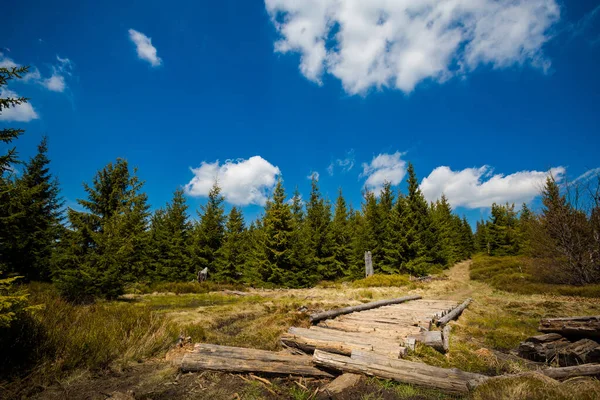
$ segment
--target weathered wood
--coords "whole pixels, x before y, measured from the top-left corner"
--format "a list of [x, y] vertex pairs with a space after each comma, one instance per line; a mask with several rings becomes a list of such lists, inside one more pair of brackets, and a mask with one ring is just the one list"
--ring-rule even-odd
[[314, 323], [321, 320], [332, 318], [337, 316], [351, 313], [361, 311], [368, 310], [392, 304], [397, 304], [412, 300], [420, 299], [422, 297], [419, 295], [412, 295], [394, 299], [384, 300], [361, 304], [356, 306], [347, 307], [331, 310], [325, 312], [313, 314], [310, 317], [310, 321]]
[[261, 350], [202, 344], [196, 346], [194, 351], [184, 355], [179, 368], [185, 372], [208, 370], [235, 372], [259, 372], [273, 374], [289, 374], [306, 376], [333, 377], [329, 373], [314, 367], [310, 356], [298, 356]]
[[564, 367], [590, 363], [596, 363], [600, 362], [600, 344], [590, 339], [582, 339], [561, 349], [560, 349], [556, 355], [559, 365]]
[[344, 373], [326, 385], [322, 390], [323, 391], [329, 394], [337, 394], [341, 393], [345, 390], [357, 385], [361, 378], [361, 375], [349, 373]]
[[525, 342], [538, 343], [547, 343], [552, 342], [563, 339], [564, 338], [560, 335], [555, 333], [550, 333], [548, 334], [544, 334], [531, 337], [525, 340]]
[[470, 299], [465, 300], [461, 305], [455, 308], [443, 317], [438, 320], [437, 323], [438, 326], [443, 326], [445, 325], [452, 320], [456, 319], [468, 306], [472, 301], [471, 297]]
[[420, 363], [394, 359], [367, 352], [354, 351], [350, 357], [325, 352], [317, 350], [313, 356], [313, 360], [316, 365], [340, 371], [358, 373], [393, 380], [418, 386], [440, 390], [451, 393], [465, 394], [481, 380], [486, 379], [482, 375], [464, 372], [459, 370], [435, 367]]
[[553, 360], [558, 352], [565, 347], [569, 346], [570, 342], [562, 337], [558, 340], [547, 342], [543, 342], [529, 341], [525, 341], [520, 344], [517, 350], [519, 356], [525, 359], [540, 362], [548, 362]]
[[448, 352], [450, 347], [450, 341], [451, 325], [446, 324], [448, 325], [445, 325], [442, 331], [443, 348], [444, 352]]
[[392, 357], [398, 358], [406, 355], [406, 349], [395, 342], [383, 340], [379, 337], [368, 336], [364, 334], [343, 332], [325, 328], [315, 329], [315, 326], [310, 329], [291, 327], [288, 332], [283, 334], [281, 338], [282, 343], [292, 347], [296, 347], [308, 353], [313, 353], [315, 349], [319, 349], [338, 354], [350, 355], [353, 350], [361, 350], [377, 352]]
[[600, 338], [600, 316], [585, 316], [583, 317], [555, 318], [541, 320], [538, 330], [545, 333], [557, 333], [569, 338], [577, 338], [575, 339], [586, 338], [596, 339]]
[[365, 254], [365, 276], [368, 277], [373, 275], [374, 271], [372, 263], [372, 255], [370, 251], [366, 251]]
[[600, 364], [583, 364], [583, 365], [567, 367], [557, 368], [548, 368], [537, 371], [551, 378], [558, 380], [564, 380], [569, 379], [574, 377], [589, 376], [600, 376]]
[[417, 334], [421, 332], [420, 328], [415, 326], [409, 326], [375, 323], [363, 324], [351, 321], [342, 321], [336, 319], [332, 320], [321, 321], [318, 325], [324, 327], [347, 332], [357, 332], [368, 333], [377, 335], [381, 335], [404, 339], [406, 337], [410, 335]]
[[420, 343], [431, 347], [438, 351], [443, 352], [444, 348], [442, 336], [442, 331], [425, 331], [415, 335], [409, 336], [407, 339], [407, 347], [413, 350], [416, 343]]

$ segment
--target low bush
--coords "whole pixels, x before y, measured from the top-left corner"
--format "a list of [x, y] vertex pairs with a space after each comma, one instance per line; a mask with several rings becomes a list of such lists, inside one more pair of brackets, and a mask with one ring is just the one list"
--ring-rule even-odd
[[147, 294], [156, 292], [161, 293], [190, 294], [202, 294], [214, 291], [231, 290], [245, 291], [246, 287], [242, 284], [222, 284], [209, 281], [206, 281], [201, 283], [195, 282], [158, 282], [150, 285], [144, 284], [136, 284], [127, 288], [127, 292], [137, 294]]
[[470, 271], [470, 279], [482, 281], [487, 283], [496, 289], [515, 293], [528, 295], [535, 294], [545, 294], [582, 297], [600, 297], [600, 284], [579, 286], [544, 283], [545, 277], [540, 273], [539, 268], [538, 261], [524, 256], [488, 256], [479, 254], [474, 256]]
[[409, 285], [411, 283], [407, 275], [391, 275], [375, 274], [375, 275], [352, 282], [352, 287], [357, 288], [382, 287], [396, 287]]

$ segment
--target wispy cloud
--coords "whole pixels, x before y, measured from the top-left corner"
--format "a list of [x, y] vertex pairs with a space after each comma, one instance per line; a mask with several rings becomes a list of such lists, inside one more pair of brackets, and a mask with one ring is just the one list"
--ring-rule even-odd
[[222, 190], [222, 194], [229, 203], [242, 206], [252, 204], [265, 205], [270, 191], [275, 186], [277, 178], [280, 173], [280, 169], [259, 156], [255, 156], [248, 159], [227, 160], [221, 165], [218, 160], [212, 163], [202, 162], [200, 168], [191, 168], [194, 178], [185, 186], [185, 190], [190, 196], [206, 197], [214, 183], [217, 181]]
[[159, 67], [162, 63], [162, 59], [157, 56], [157, 49], [152, 45], [151, 38], [142, 33], [137, 31], [133, 29], [129, 29], [129, 36], [131, 41], [135, 44], [138, 57], [139, 58], [148, 62], [154, 67]]
[[[62, 58], [57, 55], [56, 58], [57, 62], [51, 66], [52, 72], [51, 76], [44, 78], [38, 68], [34, 66], [30, 68], [29, 72], [23, 76], [21, 82], [28, 83], [33, 83], [41, 86], [51, 91], [63, 93], [67, 87], [66, 78], [72, 76], [73, 66], [72, 62], [67, 58]], [[15, 62], [0, 51], [0, 67], [11, 68], [16, 67], [20, 67], [21, 65]]]
[[428, 80], [443, 82], [457, 75], [463, 75], [484, 64], [498, 69], [527, 63], [544, 71], [550, 67], [550, 62], [543, 53], [542, 46], [552, 38], [550, 30], [560, 18], [560, 8], [556, 0], [423, 0], [419, 1], [355, 0], [265, 0], [266, 8], [280, 36], [273, 47], [277, 53], [300, 53], [300, 71], [309, 80], [322, 84], [324, 74], [330, 74], [341, 81], [346, 92], [350, 94], [364, 94], [370, 89], [388, 87], [409, 93], [421, 82]]
[[355, 153], [353, 148], [346, 153], [346, 156], [343, 158], [339, 158], [331, 162], [327, 169], [329, 175], [333, 177], [336, 167], [340, 168], [342, 172], [346, 172], [350, 171], [354, 167], [355, 161]]
[[308, 180], [312, 180], [313, 178], [317, 181], [319, 181], [320, 176], [319, 172], [315, 171], [311, 171], [309, 175], [307, 177]]
[[484, 207], [491, 207], [492, 203], [518, 203], [529, 202], [539, 194], [548, 175], [552, 174], [558, 181], [562, 180], [566, 171], [564, 167], [557, 167], [547, 171], [521, 171], [509, 175], [495, 174], [489, 165], [478, 168], [467, 168], [456, 172], [445, 166], [440, 166], [433, 170], [428, 177], [424, 178], [420, 186], [421, 190], [428, 201], [436, 201], [444, 193], [453, 207], [479, 208]]

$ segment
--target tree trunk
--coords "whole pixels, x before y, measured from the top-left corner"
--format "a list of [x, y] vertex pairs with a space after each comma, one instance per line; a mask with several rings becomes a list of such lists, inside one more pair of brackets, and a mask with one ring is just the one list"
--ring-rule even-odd
[[482, 375], [465, 372], [455, 369], [447, 369], [435, 367], [420, 363], [394, 359], [368, 352], [354, 351], [350, 357], [329, 353], [318, 350], [313, 354], [313, 360], [316, 365], [340, 371], [364, 374], [427, 388], [435, 389], [451, 393], [462, 394], [467, 394], [472, 386], [476, 386], [478, 382], [486, 378]]
[[546, 333], [558, 333], [566, 337], [579, 339], [583, 338], [600, 339], [600, 316], [588, 316], [584, 317], [559, 318], [545, 319], [541, 319], [538, 331]]
[[326, 319], [333, 318], [337, 316], [352, 313], [354, 312], [368, 310], [388, 305], [397, 304], [413, 300], [421, 299], [422, 297], [419, 295], [412, 295], [399, 298], [387, 300], [383, 300], [342, 308], [327, 311], [320, 313], [312, 314], [310, 317], [310, 321], [313, 323]]
[[314, 367], [311, 356], [292, 355], [261, 350], [204, 344], [197, 344], [193, 352], [187, 353], [183, 357], [180, 367], [183, 372], [194, 371], [211, 370], [233, 372], [258, 372], [274, 374], [289, 374], [307, 376], [332, 377], [331, 374]]
[[438, 326], [443, 326], [445, 325], [452, 320], [456, 319], [468, 306], [472, 301], [471, 297], [470, 299], [465, 300], [462, 304], [455, 308], [447, 314], [438, 320], [437, 323]]

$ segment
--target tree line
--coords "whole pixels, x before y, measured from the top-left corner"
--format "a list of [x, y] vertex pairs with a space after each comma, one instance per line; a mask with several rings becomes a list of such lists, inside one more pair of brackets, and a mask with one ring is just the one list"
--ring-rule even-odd
[[539, 213], [535, 213], [524, 203], [517, 212], [514, 204], [492, 205], [490, 218], [486, 221], [477, 221], [475, 236], [475, 250], [493, 256], [499, 256], [523, 254], [533, 257], [535, 265], [534, 270], [539, 280], [554, 283], [581, 285], [596, 283], [600, 283], [600, 179], [599, 175], [583, 182], [566, 182], [560, 186], [555, 177], [549, 175], [541, 192], [542, 208]]
[[[379, 194], [365, 190], [360, 209], [355, 210], [346, 203], [341, 188], [334, 205], [321, 194], [317, 180], [313, 178], [309, 197], [304, 203], [298, 190], [288, 199], [280, 177], [260, 217], [248, 223], [239, 208], [233, 207], [226, 215], [223, 195], [217, 181], [210, 191], [207, 203], [198, 210], [196, 219], [192, 219], [182, 189], [177, 189], [169, 203], [152, 213], [136, 170], [123, 159], [118, 159], [99, 170], [84, 187], [86, 197], [77, 200], [79, 207], [64, 209], [57, 178], [50, 172], [47, 139], [43, 138], [34, 157], [21, 162], [14, 147], [2, 156], [0, 168], [0, 276], [22, 276], [28, 280], [53, 281], [66, 298], [78, 301], [118, 297], [129, 284], [139, 282], [188, 281], [195, 279], [197, 272], [207, 266], [211, 279], [220, 282], [239, 282], [252, 285], [308, 287], [322, 280], [353, 279], [364, 276], [364, 253], [368, 250], [372, 252], [376, 272], [422, 274], [445, 267], [470, 256], [474, 248], [472, 231], [466, 220], [455, 215], [445, 197], [429, 204], [421, 193], [412, 163], [408, 168], [408, 193], [395, 193], [387, 182]], [[11, 79], [20, 77], [27, 69], [0, 70], [4, 85]], [[9, 143], [24, 132], [14, 129], [4, 129], [0, 140]], [[28, 99], [2, 99], [2, 109], [19, 105]]]

